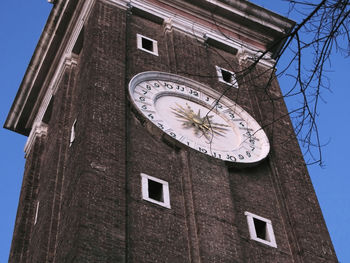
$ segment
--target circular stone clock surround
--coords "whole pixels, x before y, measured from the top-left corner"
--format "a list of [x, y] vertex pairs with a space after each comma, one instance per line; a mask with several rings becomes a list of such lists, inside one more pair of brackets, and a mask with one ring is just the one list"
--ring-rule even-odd
[[174, 139], [186, 146], [213, 157], [219, 159], [226, 161], [240, 163], [255, 163], [260, 161], [266, 157], [270, 148], [268, 139], [265, 133], [258, 123], [242, 108], [234, 102], [206, 85], [182, 76], [163, 72], [148, 71], [137, 74], [133, 77], [129, 84], [129, 94], [132, 102], [139, 112], [160, 129]]

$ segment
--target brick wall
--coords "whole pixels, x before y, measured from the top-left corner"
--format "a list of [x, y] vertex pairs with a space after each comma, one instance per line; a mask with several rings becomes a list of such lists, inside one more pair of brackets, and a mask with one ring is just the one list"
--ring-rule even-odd
[[33, 233], [35, 213], [36, 207], [38, 187], [40, 176], [41, 161], [43, 149], [45, 144], [46, 136], [40, 136], [42, 137], [37, 137], [32, 149], [27, 158], [23, 178], [21, 193], [19, 200], [14, 231], [9, 258], [9, 262], [14, 263], [29, 262], [28, 258], [30, 255], [29, 247]]

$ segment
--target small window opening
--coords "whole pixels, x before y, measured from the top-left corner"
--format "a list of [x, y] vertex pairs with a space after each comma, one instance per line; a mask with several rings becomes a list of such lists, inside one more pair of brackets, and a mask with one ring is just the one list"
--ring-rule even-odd
[[164, 202], [163, 193], [163, 185], [160, 183], [150, 180], [148, 180], [148, 188], [149, 196], [150, 198], [160, 202]]
[[165, 181], [143, 173], [141, 173], [142, 198], [142, 199], [147, 201], [167, 208], [171, 208], [170, 205], [170, 201], [169, 186], [168, 182]]
[[253, 240], [267, 245], [273, 247], [277, 247], [276, 241], [273, 229], [271, 220], [251, 213], [246, 211], [245, 214], [247, 216], [247, 220], [250, 237]]
[[224, 69], [218, 66], [215, 66], [216, 68], [218, 79], [219, 81], [231, 86], [235, 88], [238, 88], [238, 84], [237, 82], [235, 73], [231, 71]]
[[257, 237], [265, 240], [270, 241], [267, 235], [266, 226], [266, 222], [260, 220], [256, 218], [253, 218], [255, 228]]
[[233, 79], [233, 77], [231, 73], [225, 70], [221, 69], [221, 72], [223, 80], [226, 82], [232, 83]]
[[151, 54], [158, 56], [158, 45], [157, 41], [139, 34], [137, 34], [137, 48]]
[[142, 38], [142, 48], [152, 52], [154, 52], [153, 47], [153, 42], [151, 40], [144, 38]]

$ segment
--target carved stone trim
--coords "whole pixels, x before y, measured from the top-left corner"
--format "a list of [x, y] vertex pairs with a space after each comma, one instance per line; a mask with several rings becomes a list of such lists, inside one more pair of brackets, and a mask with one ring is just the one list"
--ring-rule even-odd
[[[200, 41], [206, 41], [207, 39], [211, 39], [225, 46], [232, 48], [232, 50], [236, 50], [240, 53], [248, 53], [256, 56], [259, 51], [257, 48], [250, 44], [240, 40], [231, 38], [224, 35], [216, 29], [207, 25], [201, 23], [193, 20], [180, 14], [175, 14], [171, 11], [154, 4], [154, 3], [143, 1], [114, 0], [104, 0], [105, 2], [109, 1], [113, 3], [117, 3], [119, 7], [120, 6], [135, 8], [151, 14], [154, 16], [158, 17], [164, 21], [163, 25], [165, 31], [171, 31], [174, 29], [190, 35]], [[271, 65], [271, 54], [268, 54], [261, 59], [262, 64]]]
[[[242, 63], [243, 62], [248, 61], [252, 62], [256, 61], [261, 54], [262, 53], [247, 51], [249, 50], [245, 50], [239, 53], [238, 54], [238, 58], [241, 65]], [[271, 68], [272, 69], [275, 63], [275, 60], [271, 58], [271, 56], [270, 54], [266, 54], [263, 58], [260, 59], [258, 64], [267, 68]]]
[[25, 159], [29, 155], [33, 146], [35, 142], [36, 138], [47, 135], [48, 125], [42, 122], [38, 123], [35, 123], [35, 124], [32, 129], [30, 135], [29, 135], [26, 143], [24, 149], [25, 155]]
[[44, 115], [46, 111], [50, 101], [52, 97], [56, 92], [59, 84], [64, 72], [65, 72], [66, 68], [77, 64], [77, 58], [72, 52], [72, 51], [81, 31], [86, 20], [92, 8], [93, 4], [95, 0], [86, 0], [85, 5], [82, 12], [79, 17], [78, 21], [74, 27], [71, 35], [68, 40], [67, 45], [64, 50], [62, 57], [60, 60], [52, 78], [45, 81], [44, 85], [48, 85], [48, 88], [45, 94], [35, 118], [34, 124], [42, 121]]

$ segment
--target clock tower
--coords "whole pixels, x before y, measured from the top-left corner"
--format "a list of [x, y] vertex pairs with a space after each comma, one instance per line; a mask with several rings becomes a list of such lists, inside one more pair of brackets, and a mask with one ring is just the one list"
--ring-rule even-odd
[[5, 123], [5, 128], [29, 136], [25, 148], [26, 163], [10, 255], [9, 262], [165, 262], [170, 263], [203, 262], [338, 262], [296, 138], [273, 69], [274, 59], [287, 39], [295, 22], [243, 0], [55, 0], [47, 23]]

